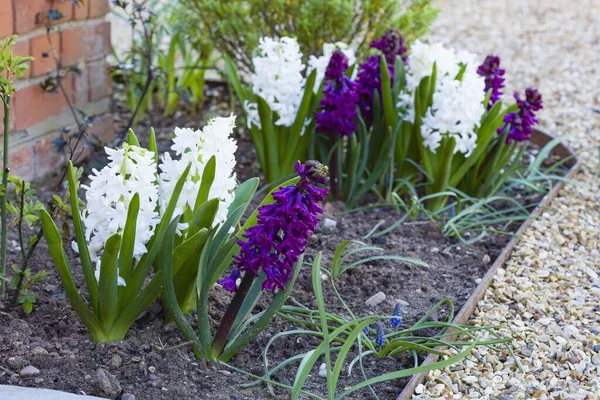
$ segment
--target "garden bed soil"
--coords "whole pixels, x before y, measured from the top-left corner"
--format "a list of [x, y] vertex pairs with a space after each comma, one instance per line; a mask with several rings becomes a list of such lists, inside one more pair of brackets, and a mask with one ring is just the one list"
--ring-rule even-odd
[[[18, 308], [0, 304], [0, 383], [56, 389], [76, 393], [92, 394], [110, 398], [121, 398], [126, 392], [138, 399], [264, 399], [272, 397], [263, 383], [246, 389], [238, 385], [253, 381], [247, 375], [213, 363], [206, 364], [194, 358], [190, 346], [182, 338], [174, 324], [164, 324], [160, 302], [155, 303], [133, 326], [124, 341], [109, 343], [93, 343], [68, 301], [46, 246], [42, 242], [31, 264], [34, 272], [45, 269], [51, 274], [36, 287], [37, 301], [33, 312], [27, 316]], [[464, 245], [441, 235], [439, 224], [426, 221], [406, 222], [387, 235], [373, 239], [362, 239], [372, 228], [383, 220], [382, 229], [392, 224], [399, 216], [389, 208], [375, 208], [347, 214], [338, 204], [327, 204], [325, 216], [330, 221], [321, 224], [311, 241], [305, 257], [309, 261], [319, 252], [323, 251], [323, 265], [328, 269], [336, 247], [345, 239], [357, 240], [382, 248], [386, 254], [416, 258], [426, 262], [430, 268], [389, 260], [373, 261], [348, 271], [336, 283], [340, 295], [357, 316], [391, 313], [396, 302], [403, 305], [403, 327], [409, 327], [442, 298], [451, 298], [457, 310], [461, 308], [508, 241], [508, 236], [489, 236], [473, 245]], [[230, 362], [231, 366], [256, 375], [264, 374], [262, 352], [267, 342], [277, 333], [298, 327], [277, 317], [270, 326]], [[270, 368], [292, 356], [309, 351], [321, 342], [316, 338], [287, 336], [276, 341], [267, 354]], [[182, 113], [174, 118], [150, 117], [157, 130], [161, 150], [165, 151], [172, 126], [200, 127], [203, 123], [191, 114]], [[249, 140], [242, 134], [238, 140], [238, 175], [241, 182], [260, 171]], [[309, 267], [301, 271], [288, 303], [316, 309]], [[411, 366], [412, 358], [404, 360], [368, 359], [364, 366], [367, 378]], [[217, 286], [211, 293], [211, 320], [219, 319], [232, 296]], [[323, 286], [327, 310], [350, 318], [326, 279]], [[394, 399], [409, 379], [377, 384], [376, 390], [381, 399]], [[326, 398], [326, 383], [316, 369], [305, 385], [305, 390]], [[218, 86], [208, 101], [207, 109], [214, 114], [228, 112]], [[276, 373], [275, 380], [285, 384], [293, 384], [296, 363]], [[342, 374], [338, 388], [350, 386], [364, 380], [356, 370], [351, 377]], [[76, 258], [71, 254], [75, 280], [79, 287], [83, 287], [83, 278]], [[365, 301], [379, 292], [385, 293], [386, 300], [376, 306], [368, 306]], [[18, 374], [29, 364], [40, 370], [38, 375], [23, 378]], [[14, 235], [9, 250], [9, 264], [19, 261]], [[128, 116], [117, 112], [116, 125], [122, 129]], [[135, 129], [143, 139], [150, 125], [141, 123]], [[367, 392], [359, 390], [348, 399], [364, 399]], [[433, 318], [444, 319], [449, 311], [442, 308]], [[276, 398], [287, 398], [287, 391], [277, 389]]]
[[[25, 315], [19, 310], [6, 306], [0, 313], [0, 384], [14, 384], [48, 388], [117, 398], [122, 393], [132, 393], [139, 399], [268, 399], [268, 390], [262, 385], [243, 390], [235, 385], [252, 381], [248, 376], [211, 363], [206, 368], [196, 359], [174, 325], [163, 323], [160, 304], [156, 303], [134, 324], [125, 341], [101, 344], [92, 342], [67, 300], [54, 265], [43, 243], [31, 264], [34, 270], [45, 269], [51, 273], [37, 288], [38, 299], [33, 313]], [[394, 254], [421, 259], [429, 264], [429, 268], [389, 260], [372, 262], [349, 271], [335, 284], [347, 304], [358, 316], [391, 313], [396, 302], [403, 304], [404, 327], [412, 324], [444, 296], [451, 299], [460, 308], [489, 267], [489, 259], [493, 260], [507, 241], [506, 237], [496, 237], [473, 246], [454, 246], [455, 242], [442, 236], [439, 227], [432, 223], [407, 223], [382, 238], [365, 242], [385, 249], [386, 254]], [[320, 228], [312, 238], [307, 254], [308, 259], [323, 250], [323, 265], [328, 266], [337, 245], [344, 239], [359, 240], [382, 219], [391, 223], [396, 216], [387, 209], [375, 209], [341, 216], [335, 207], [328, 206], [327, 217], [336, 222], [335, 228]], [[259, 337], [230, 362], [232, 366], [259, 375], [263, 373], [262, 352], [267, 341], [278, 332], [291, 329], [294, 325], [277, 318]], [[291, 336], [277, 341], [268, 353], [271, 367], [291, 356], [308, 351], [320, 341]], [[316, 308], [309, 267], [301, 272], [288, 303]], [[374, 376], [403, 367], [393, 360], [384, 359], [364, 365], [368, 376]], [[96, 382], [99, 367], [115, 376], [121, 386], [119, 393], [102, 392], [103, 382]], [[328, 311], [348, 316], [327, 280], [324, 284], [324, 293]], [[230, 294], [216, 287], [210, 300], [216, 318], [223, 312], [230, 298]], [[378, 386], [381, 398], [395, 398], [402, 386], [402, 381]], [[315, 373], [304, 389], [324, 396], [325, 381]], [[295, 376], [295, 368], [287, 368], [275, 377], [280, 382], [290, 384]], [[38, 377], [19, 378], [19, 371], [29, 364], [40, 370]], [[375, 307], [366, 306], [365, 301], [378, 292], [386, 294], [386, 300]], [[356, 372], [352, 377], [342, 379], [340, 387], [360, 382], [361, 378]], [[81, 288], [83, 281], [79, 266], [74, 266], [76, 280]], [[19, 260], [16, 248], [10, 248], [9, 255], [12, 262]], [[352, 398], [361, 399], [365, 393], [359, 392]], [[435, 317], [444, 318], [443, 312]], [[74, 258], [71, 265], [78, 265]]]

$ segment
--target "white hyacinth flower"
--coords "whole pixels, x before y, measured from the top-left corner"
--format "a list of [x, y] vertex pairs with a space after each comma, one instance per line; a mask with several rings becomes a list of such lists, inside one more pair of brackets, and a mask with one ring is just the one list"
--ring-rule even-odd
[[[484, 90], [485, 86], [484, 79], [477, 74], [476, 55], [462, 51], [457, 53], [452, 49], [444, 48], [442, 43], [425, 44], [417, 40], [412, 46], [408, 61], [407, 83], [406, 90], [399, 95], [398, 106], [403, 109], [403, 119], [414, 122], [414, 93], [423, 77], [430, 76], [435, 63], [437, 72], [436, 85], [433, 97], [433, 105], [426, 110], [422, 120], [421, 131], [424, 146], [435, 153], [439, 147], [444, 137], [453, 137], [455, 141], [454, 153], [461, 153], [468, 157], [476, 147], [477, 141], [477, 135], [475, 131], [485, 110], [483, 103], [485, 96]], [[464, 64], [465, 70], [460, 80], [455, 79]]]
[[[351, 66], [356, 63], [356, 58], [354, 50], [347, 44], [342, 42], [337, 42], [335, 43], [325, 43], [323, 46], [323, 55], [319, 57], [312, 55], [309, 58], [308, 62], [307, 77], [313, 70], [317, 70], [315, 84], [313, 90], [316, 94], [324, 78], [327, 67], [334, 52], [339, 49], [348, 59], [348, 65]], [[353, 75], [357, 75], [357, 69], [354, 69]]]
[[[264, 99], [272, 111], [277, 113], [279, 118], [274, 125], [289, 127], [294, 123], [302, 98], [305, 82], [302, 72], [305, 68], [302, 59], [302, 53], [296, 39], [285, 37], [278, 39], [264, 37], [259, 40], [258, 55], [253, 58], [254, 70], [251, 80], [253, 92]], [[246, 110], [255, 109], [256, 105], [252, 103], [245, 105]], [[256, 118], [252, 121], [249, 117], [249, 123], [255, 122]]]
[[[100, 269], [101, 253], [108, 238], [117, 233], [122, 233], [125, 227], [130, 201], [137, 192], [140, 200], [139, 212], [137, 217], [136, 232], [133, 255], [138, 261], [147, 251], [145, 244], [153, 237], [155, 228], [159, 221], [159, 216], [156, 210], [158, 198], [158, 188], [155, 175], [156, 169], [156, 164], [154, 160], [154, 153], [137, 146], [124, 144], [122, 149], [115, 149], [105, 148], [109, 162], [101, 171], [94, 169], [90, 177], [90, 186], [81, 185], [85, 192], [86, 207], [82, 214], [82, 219], [86, 229], [86, 237], [89, 247], [91, 260], [96, 263], [96, 278], [99, 279]], [[125, 280], [119, 276], [118, 283], [121, 287], [126, 285]], [[74, 251], [78, 251], [77, 243], [73, 242]]]
[[[238, 146], [231, 135], [235, 126], [235, 115], [225, 118], [218, 117], [209, 121], [203, 130], [195, 130], [187, 128], [175, 128], [175, 135], [171, 149], [175, 151], [176, 158], [172, 158], [169, 153], [165, 153], [162, 158], [162, 162], [159, 167], [161, 171], [159, 175], [159, 199], [161, 215], [166, 208], [178, 180], [187, 166], [191, 161], [191, 168], [178, 201], [175, 211], [175, 215], [181, 215], [185, 212], [186, 208], [193, 209], [206, 165], [210, 159], [214, 155], [216, 159], [215, 179], [209, 192], [209, 199], [219, 198], [219, 207], [214, 221], [214, 225], [223, 223], [227, 219], [228, 208], [234, 198], [234, 190], [237, 184], [234, 168], [236, 163], [234, 154]], [[179, 225], [179, 231], [186, 229], [186, 225]]]

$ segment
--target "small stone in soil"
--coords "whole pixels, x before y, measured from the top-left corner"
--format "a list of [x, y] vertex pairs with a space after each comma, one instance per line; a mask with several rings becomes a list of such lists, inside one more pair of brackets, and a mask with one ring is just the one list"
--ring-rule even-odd
[[9, 367], [15, 370], [18, 370], [26, 366], [28, 362], [24, 358], [19, 356], [14, 356], [16, 357], [11, 357], [7, 359], [7, 363]]
[[96, 376], [92, 379], [92, 383], [95, 393], [98, 395], [107, 397], [111, 398], [115, 398], [121, 391], [121, 387], [120, 383], [115, 376], [112, 375], [105, 370], [100, 367], [96, 372]]
[[136, 399], [134, 395], [129, 393], [125, 393], [121, 396], [121, 400], [134, 400]]
[[386, 299], [386, 295], [382, 292], [377, 293], [366, 300], [365, 304], [370, 307], [375, 307], [380, 304]]
[[109, 367], [112, 369], [118, 369], [122, 364], [122, 358], [117, 354], [113, 354], [109, 363]]
[[35, 355], [48, 355], [48, 351], [42, 347], [38, 346], [32, 350], [32, 353]]
[[334, 220], [329, 218], [325, 218], [322, 223], [322, 228], [326, 231], [333, 231], [337, 226], [337, 221]]
[[40, 375], [40, 371], [36, 368], [30, 365], [25, 367], [21, 370], [19, 375], [23, 378], [28, 378]]

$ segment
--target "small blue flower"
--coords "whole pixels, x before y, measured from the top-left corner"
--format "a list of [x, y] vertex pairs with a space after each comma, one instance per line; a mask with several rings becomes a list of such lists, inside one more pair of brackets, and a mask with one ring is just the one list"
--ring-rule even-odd
[[394, 315], [393, 313], [394, 318], [391, 319], [391, 326], [394, 328], [398, 328], [402, 323], [402, 312], [401, 307], [399, 303], [396, 303], [394, 310]]
[[382, 322], [378, 322], [377, 324], [376, 331], [376, 342], [380, 347], [384, 346], [385, 342], [384, 330], [384, 326]]
[[369, 325], [368, 325], [363, 328], [363, 332], [366, 334], [369, 334], [370, 330]]

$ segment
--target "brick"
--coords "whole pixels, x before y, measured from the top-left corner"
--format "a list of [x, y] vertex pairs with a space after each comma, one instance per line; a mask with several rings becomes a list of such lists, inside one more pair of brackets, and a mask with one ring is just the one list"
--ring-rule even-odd
[[61, 65], [64, 67], [72, 66], [76, 64], [84, 58], [83, 50], [84, 48], [82, 39], [87, 32], [85, 28], [80, 27], [76, 28], [66, 29], [60, 31], [60, 45], [61, 43], [60, 52]]
[[[34, 77], [40, 76], [46, 74], [55, 70], [56, 66], [48, 38], [46, 34], [43, 34], [30, 39], [30, 47], [31, 55], [36, 59], [32, 62], [31, 69], [31, 75]], [[59, 51], [61, 47], [60, 36], [60, 32], [52, 32], [49, 37], [55, 51]]]
[[88, 18], [89, 12], [89, 0], [84, 0], [83, 2], [79, 2], [78, 5], [73, 5], [73, 11], [74, 19], [77, 20], [84, 20]]
[[43, 13], [47, 12], [50, 6], [49, 0], [29, 0], [25, 1], [21, 0], [14, 0], [15, 4], [19, 4], [15, 9], [14, 15], [15, 29], [16, 33], [20, 34], [28, 32], [40, 27], [40, 25], [36, 24], [36, 17], [38, 13]]
[[[31, 181], [35, 178], [34, 155], [34, 146], [27, 146], [14, 151], [9, 154], [9, 167], [12, 174], [21, 178], [27, 181]], [[2, 160], [0, 160], [0, 169], [4, 168]]]
[[[30, 41], [28, 40], [21, 40], [23, 41], [19, 41], [13, 46], [12, 51], [14, 55], [21, 56], [29, 56], [31, 55], [30, 46]], [[25, 79], [30, 77], [31, 73], [31, 64], [24, 72], [23, 76], [19, 79]]]
[[72, 20], [74, 15], [74, 9], [71, 0], [58, 1], [56, 0], [54, 2], [54, 8], [60, 12], [63, 16], [61, 19], [56, 21], [57, 24], [68, 21]]
[[89, 18], [97, 18], [106, 15], [110, 10], [109, 0], [87, 0], [89, 3]]
[[[15, 7], [14, 18], [14, 24], [16, 33], [21, 34], [29, 32], [37, 28], [43, 27], [45, 23], [45, 17], [52, 4], [50, 0], [14, 0], [14, 3], [19, 5]], [[52, 23], [54, 26], [66, 21], [73, 20], [74, 12], [73, 6], [70, 0], [63, 1], [54, 1], [54, 8], [63, 14], [62, 18]]]
[[110, 42], [111, 28], [109, 22], [102, 22], [87, 27], [83, 37], [84, 54], [85, 60], [96, 60], [104, 57], [110, 54], [111, 48], [111, 40]]
[[[15, 95], [16, 123], [15, 129], [18, 131], [24, 130], [31, 126], [44, 121], [48, 118], [59, 114], [69, 107], [64, 97], [60, 92], [56, 93], [47, 93], [37, 84], [33, 84], [18, 91]], [[67, 78], [63, 79], [62, 83], [68, 96], [73, 97], [73, 80], [70, 74]]]
[[0, 0], [0, 39], [10, 35], [14, 33], [13, 7], [12, 0]]
[[108, 68], [108, 64], [103, 60], [89, 64], [88, 67], [89, 102], [94, 102], [98, 101], [106, 97], [110, 96], [112, 83]]

